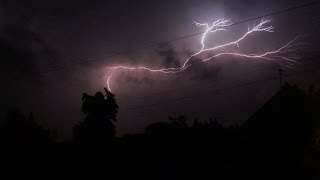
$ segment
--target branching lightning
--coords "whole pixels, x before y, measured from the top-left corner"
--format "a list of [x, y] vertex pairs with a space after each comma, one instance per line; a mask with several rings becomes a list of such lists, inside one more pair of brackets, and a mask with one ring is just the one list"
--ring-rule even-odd
[[[214, 59], [220, 56], [226, 56], [226, 55], [239, 57], [246, 58], [266, 60], [273, 61], [282, 65], [285, 65], [290, 67], [291, 63], [296, 63], [299, 58], [298, 56], [286, 56], [287, 53], [295, 51], [299, 48], [301, 44], [296, 43], [298, 37], [296, 37], [284, 45], [277, 49], [265, 52], [261, 54], [249, 54], [234, 52], [227, 51], [225, 48], [235, 46], [239, 48], [239, 44], [249, 36], [255, 33], [262, 32], [272, 33], [275, 27], [271, 26], [266, 26], [272, 21], [269, 19], [263, 19], [256, 25], [251, 28], [239, 38], [233, 41], [211, 47], [207, 47], [206, 42], [208, 35], [212, 33], [216, 33], [220, 31], [227, 31], [227, 27], [233, 24], [228, 20], [223, 19], [219, 19], [211, 24], [207, 23], [201, 23], [195, 22], [196, 26], [201, 27], [205, 27], [205, 30], [202, 35], [200, 43], [201, 43], [201, 49], [187, 58], [180, 67], [172, 67], [166, 68], [154, 69], [144, 66], [121, 66], [106, 67], [111, 70], [111, 74], [107, 80], [107, 84], [109, 91], [111, 91], [110, 82], [112, 75], [115, 71], [122, 70], [132, 70], [136, 71], [139, 70], [148, 71], [154, 73], [160, 73], [169, 74], [178, 73], [184, 71], [193, 65], [189, 62], [195, 57], [203, 63]], [[203, 53], [214, 54], [209, 57], [203, 59], [198, 57]], [[220, 52], [215, 54], [218, 50]]]

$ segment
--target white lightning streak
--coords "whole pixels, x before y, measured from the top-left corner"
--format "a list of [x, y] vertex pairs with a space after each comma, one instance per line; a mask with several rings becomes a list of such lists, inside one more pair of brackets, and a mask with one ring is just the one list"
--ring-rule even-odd
[[144, 66], [134, 67], [126, 66], [122, 66], [106, 67], [109, 69], [116, 70], [120, 69], [129, 70], [145, 70], [151, 72], [157, 72], [169, 74], [170, 73], [177, 73], [185, 70], [191, 66], [192, 65], [188, 65], [188, 66], [181, 68], [183, 67], [179, 68], [168, 68], [156, 69], [152, 69]]
[[110, 80], [112, 77], [112, 75], [110, 75], [107, 79], [107, 87], [110, 92], [112, 92], [110, 85]]
[[[253, 27], [252, 29], [248, 29], [248, 30], [243, 36], [236, 40], [228, 43], [212, 47], [208, 48], [205, 48], [205, 45], [203, 40], [205, 40], [209, 31], [207, 30], [203, 33], [202, 40], [201, 42], [202, 46], [201, 50], [194, 54], [189, 57], [185, 62], [182, 67], [186, 66], [187, 64], [191, 59], [191, 58], [196, 56], [204, 52], [214, 51], [228, 46], [235, 45], [239, 46], [239, 43], [246, 38], [246, 37], [255, 32], [273, 32], [273, 26], [271, 26], [265, 27], [264, 25], [271, 22], [270, 20], [266, 20], [262, 19], [259, 24]], [[229, 26], [231, 25], [230, 23]], [[203, 25], [202, 23], [201, 25]], [[235, 55], [234, 53], [233, 55]]]
[[271, 56], [275, 54], [285, 53], [289, 50], [286, 50], [299, 38], [297, 37], [296, 37], [283, 46], [276, 50], [267, 52], [263, 54], [258, 55], [256, 54], [248, 54], [250, 55], [239, 53], [235, 53], [229, 52], [219, 53], [203, 60], [201, 61], [205, 62], [213, 59], [214, 58], [225, 55], [232, 55], [241, 57], [250, 58], [270, 60], [277, 61], [275, 60], [283, 59], [287, 61], [296, 62], [298, 61], [294, 60], [298, 58], [299, 57], [288, 57], [277, 55], [279, 56]]
[[201, 60], [201, 62], [204, 62], [212, 60], [217, 57], [227, 55], [231, 56], [235, 56], [244, 58], [259, 59], [274, 61], [282, 65], [279, 61], [285, 61], [290, 65], [285, 65], [290, 67], [291, 63], [289, 62], [297, 63], [298, 56], [292, 56], [288, 57], [283, 54], [295, 51], [299, 48], [301, 44], [295, 43], [299, 37], [296, 37], [281, 47], [275, 50], [266, 52], [261, 54], [249, 54], [233, 52], [221, 52], [223, 49], [230, 46], [235, 46], [239, 47], [240, 42], [247, 38], [248, 36], [257, 32], [273, 32], [274, 28], [275, 27], [266, 25], [272, 21], [269, 19], [262, 19], [259, 24], [254, 26], [236, 40], [219, 45], [211, 47], [206, 47], [206, 43], [207, 35], [211, 33], [216, 33], [220, 31], [226, 31], [226, 27], [233, 25], [229, 20], [219, 19], [211, 24], [205, 23], [201, 23], [195, 22], [196, 26], [200, 27], [204, 26], [206, 28], [202, 35], [200, 43], [201, 43], [201, 49], [187, 58], [180, 67], [172, 67], [166, 68], [154, 69], [144, 66], [122, 66], [124, 65], [109, 67], [105, 68], [112, 70], [111, 75], [107, 78], [107, 83], [109, 91], [111, 91], [110, 84], [110, 80], [114, 71], [119, 70], [141, 70], [148, 71], [154, 73], [159, 73], [170, 74], [182, 72], [193, 65], [189, 62], [195, 57], [203, 53], [213, 53], [219, 50], [220, 52], [207, 58]]

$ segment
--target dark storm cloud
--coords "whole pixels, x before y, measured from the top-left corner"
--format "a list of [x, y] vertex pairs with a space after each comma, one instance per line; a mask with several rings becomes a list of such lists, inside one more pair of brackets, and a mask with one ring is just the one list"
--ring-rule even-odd
[[13, 42], [9, 40], [4, 39], [0, 39], [0, 51], [1, 65], [2, 73], [9, 75], [9, 77], [14, 79], [20, 77], [26, 78], [25, 77], [33, 78], [37, 76], [39, 72], [38, 73], [38, 68], [36, 62], [36, 54], [28, 47], [21, 47], [21, 45], [15, 46], [17, 45]]
[[[7, 42], [4, 40], [0, 40], [1, 65], [1, 69], [2, 73], [9, 75], [10, 77], [14, 79], [18, 77], [32, 77], [36, 76], [37, 72], [37, 67], [35, 61], [35, 56], [32, 51], [31, 53], [29, 50], [23, 49], [19, 49], [15, 48]], [[6, 71], [6, 73], [3, 72]]]
[[179, 56], [177, 52], [175, 51], [174, 47], [170, 44], [164, 44], [159, 46], [156, 52], [157, 52], [160, 57], [164, 67], [179, 67], [181, 66]]
[[[0, 54], [1, 62], [0, 62], [2, 70], [6, 72], [9, 76], [12, 75], [12, 77], [29, 78], [38, 78], [40, 75], [41, 69], [39, 61], [48, 63], [54, 59], [55, 53], [50, 49], [46, 43], [41, 37], [40, 35], [27, 29], [27, 28], [21, 25], [17, 24], [11, 24], [6, 27], [6, 29], [1, 36], [0, 43]], [[44, 59], [38, 59], [42, 57]]]
[[47, 3], [43, 1], [37, 0], [24, 1], [20, 0], [16, 1], [2, 0], [0, 3], [3, 15], [7, 17], [2, 23], [2, 30], [0, 34], [1, 42], [1, 51], [3, 52], [1, 55], [1, 64], [3, 71], [9, 76], [6, 78], [16, 78], [32, 80], [38, 80], [43, 75], [40, 73], [50, 65], [54, 65], [56, 62], [56, 52], [47, 42], [43, 36], [34, 25], [41, 17], [45, 17], [45, 15], [40, 15], [43, 9], [46, 9]]
[[42, 5], [43, 5], [47, 4], [43, 1], [39, 0], [31, 0], [25, 1], [19, 0], [15, 1], [7, 0], [0, 0], [0, 4], [4, 12], [3, 11], [4, 14], [7, 18], [7, 23], [27, 24], [33, 21], [40, 9], [41, 10], [42, 9]]
[[137, 85], [150, 85], [154, 84], [153, 80], [151, 78], [144, 76], [140, 77], [142, 76], [135, 76], [131, 74], [126, 74], [125, 77], [125, 79], [121, 81], [121, 82], [125, 84], [128, 83], [133, 83]]
[[220, 78], [220, 76], [219, 76], [223, 69], [222, 65], [221, 64], [217, 64], [211, 65], [205, 64], [201, 62], [194, 61], [194, 63], [192, 63], [192, 68], [189, 69], [189, 77], [191, 77], [191, 79], [198, 81], [200, 80], [205, 81], [209, 81], [216, 80]]

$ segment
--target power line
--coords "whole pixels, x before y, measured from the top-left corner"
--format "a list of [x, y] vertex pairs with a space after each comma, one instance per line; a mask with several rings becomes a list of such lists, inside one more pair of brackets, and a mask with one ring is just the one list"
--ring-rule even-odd
[[[244, 83], [232, 86], [214, 89], [212, 89], [207, 92], [200, 94], [203, 95], [208, 94], [220, 91], [225, 91], [234, 89], [239, 87], [248, 86], [256, 84], [258, 84], [273, 80], [276, 80], [280, 77], [276, 76], [274, 76], [260, 80]], [[180, 101], [185, 99], [189, 99], [195, 97], [194, 93], [193, 95], [189, 95], [173, 99], [169, 101], [167, 100], [146, 105], [130, 108], [125, 109], [128, 110], [132, 110], [137, 109], [150, 108], [153, 106], [155, 106], [170, 103]], [[304, 73], [309, 72], [313, 73], [312, 72], [320, 71], [320, 66], [317, 67], [311, 70], [306, 71], [302, 71], [294, 73], [285, 76], [288, 77], [295, 76]]]
[[[249, 82], [227, 87], [224, 87], [216, 89], [212, 89], [209, 91], [205, 93], [202, 93], [202, 95], [205, 94], [214, 93], [220, 91], [226, 92], [226, 91], [235, 89], [236, 88], [254, 85], [257, 84], [261, 84], [265, 82], [273, 80], [276, 80], [280, 77], [276, 76], [272, 76], [272, 77], [265, 78], [260, 80]], [[146, 105], [139, 106], [126, 108], [125, 107], [124, 111], [127, 111], [139, 109], [146, 109], [151, 108], [156, 106], [180, 101], [185, 99], [189, 99], [195, 97], [194, 93], [193, 95], [189, 95], [173, 99], [169, 101], [163, 101], [150, 104]], [[298, 75], [305, 73], [310, 73], [319, 72], [320, 70], [320, 66], [317, 66], [317, 67], [303, 71], [300, 71], [285, 75], [287, 76], [285, 77], [290, 77]], [[76, 118], [79, 116], [75, 117]]]
[[[244, 23], [259, 19], [270, 16], [272, 16], [284, 13], [298, 9], [311, 6], [316, 5], [320, 3], [320, 1], [316, 1], [312, 2], [300, 5], [285, 9], [278, 11], [277, 11], [263, 15], [251, 18], [241, 21], [235, 23], [231, 23], [231, 24], [226, 27], [228, 27]], [[165, 41], [159, 44], [165, 44], [169, 43], [183, 39], [199, 35], [205, 32], [198, 32], [200, 33], [196, 33], [188, 35], [187, 35], [174, 39], [166, 41]]]
[[[248, 86], [250, 85], [262, 83], [268, 81], [277, 79], [279, 77], [270, 77], [265, 79], [251, 82], [247, 83], [239, 84], [234, 86], [230, 86], [228, 87], [215, 89], [214, 91], [211, 90], [207, 92], [200, 94], [203, 95], [204, 95], [220, 91], [223, 91], [233, 89], [244, 86]], [[180, 101], [185, 99], [189, 99], [195, 97], [195, 96], [193, 93], [192, 95], [182, 96], [184, 97], [177, 98], [170, 100], [171, 101], [166, 100], [159, 102], [137, 107], [129, 108], [126, 110], [130, 109], [130, 110], [147, 108], [151, 108], [152, 106], [156, 106], [158, 105], [170, 103]]]
[[[316, 1], [314, 2], [313, 2], [290, 8], [275, 12], [267, 14], [263, 16], [259, 16], [254, 18], [249, 19], [235, 23], [231, 24], [230, 26], [231, 26], [247, 22], [258, 19], [262, 18], [262, 17], [274, 15], [278, 14], [283, 13], [297, 9], [307, 7], [311, 7], [309, 6], [315, 5], [320, 3], [320, 1]], [[185, 36], [179, 38], [173, 39], [169, 41], [161, 42], [164, 43], [168, 43], [180, 40], [180, 39], [187, 38], [201, 34], [202, 33], [196, 33], [198, 34], [193, 34]], [[82, 64], [87, 63], [93, 61], [98, 61], [96, 60], [87, 60], [89, 61], [78, 62]], [[120, 52], [109, 56], [107, 57], [112, 57], [117, 55], [122, 53]]]
[[[165, 90], [160, 92], [154, 93], [150, 95], [134, 98], [130, 98], [128, 102], [127, 100], [126, 103], [131, 102], [133, 102], [137, 100], [150, 98], [153, 96], [158, 96], [158, 95], [170, 92], [179, 90], [181, 89], [185, 89], [189, 87], [194, 87], [194, 84], [190, 85], [189, 85], [182, 88], [176, 88], [168, 90]], [[320, 71], [320, 66], [318, 66], [314, 68], [301, 71], [297, 71], [293, 73], [289, 74], [283, 74], [284, 77], [290, 77], [300, 75], [304, 73], [312, 73]], [[248, 74], [259, 71], [264, 69], [266, 68], [260, 68], [252, 71], [243, 73], [236, 75], [236, 77], [242, 77]], [[226, 88], [228, 89], [228, 87], [225, 87], [225, 88], [215, 90], [218, 91], [220, 91], [225, 89]], [[275, 76], [272, 78], [277, 79], [279, 78], [279, 76]], [[208, 88], [212, 87], [215, 85], [210, 85], [206, 87]], [[213, 82], [217, 82], [218, 80], [214, 80], [216, 81], [210, 81]], [[251, 85], [251, 82], [249, 82], [249, 85]], [[218, 81], [222, 81], [222, 79], [221, 79]], [[231, 89], [234, 88], [233, 85]], [[150, 106], [150, 105], [146, 105], [146, 106]], [[255, 84], [254, 82], [253, 84]], [[237, 84], [236, 86], [238, 86]], [[156, 102], [155, 104], [157, 104]], [[152, 106], [152, 103], [151, 105]]]
[[[179, 88], [170, 88], [169, 90], [165, 90], [160, 92], [153, 93], [151, 94], [146, 96], [142, 96], [134, 98], [130, 98], [129, 101], [125, 101], [128, 102], [133, 102], [137, 100], [144, 99], [154, 96], [157, 96], [165, 93], [169, 93], [173, 91], [183, 90], [184, 89], [189, 89], [187, 88], [196, 86], [196, 84], [192, 84]], [[318, 66], [314, 68], [301, 71], [297, 71], [288, 75], [282, 70], [283, 76], [282, 78], [287, 77], [293, 76], [295, 75], [299, 75], [303, 73], [310, 73], [319, 71], [320, 67], [320, 66]], [[270, 69], [266, 69], [265, 67], [261, 68], [258, 68], [248, 72], [242, 73], [235, 75], [236, 78], [247, 76], [245, 75], [251, 74], [258, 71], [270, 70], [274, 67], [270, 67]], [[227, 80], [229, 79], [218, 79], [220, 80], [209, 81], [211, 82], [215, 82]], [[216, 85], [210, 85], [208, 86], [205, 87], [208, 88], [215, 86]], [[280, 80], [283, 84], [283, 80], [284, 79]], [[275, 70], [274, 72], [276, 72]], [[196, 88], [198, 88], [197, 86]]]
[[[273, 12], [263, 15], [255, 17], [241, 21], [234, 23], [233, 23], [228, 26], [232, 26], [244, 23], [263, 18], [263, 17], [272, 16], [285, 13], [291, 11], [292, 11], [303, 8], [314, 6], [319, 4], [320, 2], [320, 1], [315, 1], [308, 3], [292, 7], [278, 11]], [[162, 46], [166, 45], [173, 42], [199, 35], [205, 33], [203, 32], [197, 32], [199, 33], [195, 33], [183, 36], [173, 39], [157, 43], [152, 43], [152, 44], [145, 47], [142, 47], [133, 49], [126, 51], [117, 52], [104, 57], [105, 58], [109, 58], [117, 56], [123, 54], [131, 53], [141, 49], [148, 48], [148, 47], [157, 45], [161, 47]], [[55, 68], [47, 71], [40, 72], [40, 74], [46, 74], [54, 71], [61, 70], [68, 68], [72, 68], [64, 65], [57, 66], [52, 68]], [[101, 61], [101, 59], [92, 59], [90, 60], [86, 60], [74, 63], [71, 65], [80, 65], [85, 64], [96, 61]]]
[[[280, 77], [276, 76], [273, 76], [275, 77], [271, 77], [256, 81], [254, 81], [246, 83], [239, 84], [234, 86], [219, 88], [212, 91], [209, 91], [205, 93], [204, 94], [214, 93], [220, 91], [226, 92], [226, 91], [241, 87], [253, 85], [257, 84], [261, 84], [265, 82], [273, 80], [276, 80]], [[152, 108], [152, 107], [169, 103], [180, 101], [184, 99], [189, 99], [195, 96], [193, 95], [190, 95], [174, 99], [170, 101], [163, 101], [156, 103], [154, 103], [137, 107], [135, 107], [124, 109], [127, 110], [144, 109]], [[319, 72], [320, 70], [320, 66], [318, 66], [312, 69], [308, 69], [304, 71], [300, 71], [296, 72], [286, 75], [286, 77], [290, 77], [300, 75], [306, 73], [312, 73]], [[253, 110], [257, 110], [257, 108], [251, 108], [253, 112]], [[233, 116], [236, 116], [236, 114], [232, 112]], [[203, 93], [201, 94], [202, 96], [203, 94]], [[252, 100], [251, 102], [253, 102]]]
[[[148, 95], [148, 97], [152, 96], [156, 96], [161, 94], [168, 93], [174, 91], [176, 91], [191, 88], [189, 87], [194, 87], [197, 85], [195, 84], [190, 84], [192, 85], [188, 85], [180, 88], [172, 88], [168, 90], [166, 90]], [[264, 67], [262, 68], [255, 69], [252, 71], [248, 71], [250, 72], [241, 73], [234, 76], [238, 78], [241, 77], [242, 77], [246, 75], [251, 74], [258, 71], [270, 70], [271, 69], [267, 69]], [[131, 98], [129, 102], [133, 102], [133, 100], [146, 99], [146, 96], [142, 96], [142, 97]], [[213, 82], [215, 82], [227, 80], [229, 79], [220, 79], [218, 80], [209, 81], [212, 83]], [[211, 85], [207, 86], [208, 87], [206, 88], [211, 87], [215, 85]], [[197, 86], [196, 88], [198, 88]], [[126, 102], [128, 102], [127, 100]]]

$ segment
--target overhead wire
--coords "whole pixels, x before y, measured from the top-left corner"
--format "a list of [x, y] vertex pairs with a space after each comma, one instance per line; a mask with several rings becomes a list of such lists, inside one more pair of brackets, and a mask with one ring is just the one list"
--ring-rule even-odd
[[[244, 20], [230, 24], [228, 27], [237, 25], [241, 24], [255, 20], [270, 16], [272, 16], [285, 13], [299, 9], [318, 5], [320, 4], [319, 0], [318, 1], [314, 1], [307, 3], [295, 6], [288, 8], [282, 10], [276, 11], [259, 16], [258, 16]], [[130, 50], [117, 52], [111, 54], [104, 57], [104, 59], [108, 59], [119, 55], [131, 53], [139, 50], [142, 49], [148, 48], [156, 46], [160, 46], [160, 47], [180, 40], [203, 34], [205, 32], [201, 31], [203, 32], [199, 32], [183, 36], [165, 41], [156, 43], [153, 43], [147, 46], [143, 47], [135, 48]], [[75, 63], [69, 64], [69, 66], [61, 65], [59, 65], [50, 70], [40, 72], [40, 74], [47, 74], [56, 71], [62, 70], [67, 68], [71, 68], [70, 66], [86, 64], [97, 61], [102, 61], [100, 57], [95, 59], [91, 59], [82, 61], [79, 61]]]

